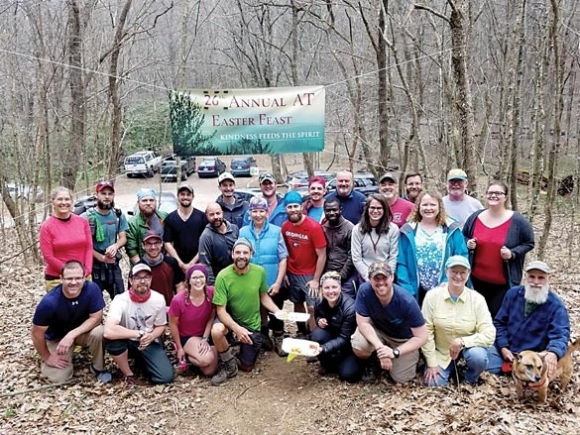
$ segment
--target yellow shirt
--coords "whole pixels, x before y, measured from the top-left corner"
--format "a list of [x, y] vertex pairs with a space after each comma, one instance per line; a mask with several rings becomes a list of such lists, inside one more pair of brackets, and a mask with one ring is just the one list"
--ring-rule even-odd
[[428, 367], [434, 367], [439, 366], [446, 369], [451, 361], [449, 350], [452, 341], [456, 338], [462, 338], [466, 348], [475, 347], [489, 347], [494, 343], [496, 331], [484, 297], [475, 291], [466, 287], [455, 302], [449, 294], [447, 284], [442, 285], [427, 292], [422, 307], [422, 312], [425, 319], [428, 332], [428, 341], [422, 348]]

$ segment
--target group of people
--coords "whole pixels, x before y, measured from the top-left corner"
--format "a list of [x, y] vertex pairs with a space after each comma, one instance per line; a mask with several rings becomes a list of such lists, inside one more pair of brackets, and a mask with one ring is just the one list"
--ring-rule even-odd
[[[499, 374], [513, 359], [513, 354], [526, 349], [547, 352], [546, 361], [555, 362], [564, 355], [571, 332], [566, 307], [549, 286], [550, 268], [537, 260], [525, 265], [525, 254], [535, 247], [533, 229], [524, 216], [508, 208], [508, 188], [504, 183], [492, 181], [486, 191], [487, 208], [467, 194], [467, 173], [457, 168], [448, 173], [446, 197], [433, 190], [424, 190], [420, 174], [405, 175], [406, 197], [399, 197], [399, 178], [389, 172], [379, 179], [379, 192], [366, 197], [354, 189], [352, 172], [339, 171], [335, 191], [326, 194], [325, 179], [312, 176], [306, 202], [296, 190], [279, 196], [275, 177], [268, 172], [259, 177], [261, 194], [247, 201], [235, 191], [235, 178], [226, 172], [217, 179], [221, 195], [202, 212], [193, 206], [194, 188], [184, 183], [177, 188], [178, 209], [168, 215], [156, 209], [156, 192], [142, 188], [137, 194], [139, 213], [128, 221], [114, 206], [114, 185], [105, 181], [96, 185], [97, 204], [80, 217], [71, 213], [72, 197], [68, 189], [56, 188], [52, 195], [53, 215], [41, 226], [41, 247], [46, 263], [46, 289], [50, 290], [37, 307], [32, 328], [33, 342], [42, 359], [42, 374], [57, 383], [71, 378], [73, 345], [88, 345], [94, 360], [89, 368], [102, 383], [112, 380], [104, 365], [106, 349], [130, 386], [136, 382], [129, 358], [134, 359], [153, 383], [171, 383], [175, 374], [162, 341], [168, 325], [180, 366], [194, 365], [216, 385], [254, 367], [262, 348], [286, 357], [282, 342], [287, 335], [282, 307], [289, 300], [296, 312], [309, 313], [307, 322], [296, 322], [297, 337], [315, 342], [320, 375], [335, 372], [342, 380], [374, 382], [383, 370], [396, 382], [404, 383], [414, 379], [424, 357], [423, 379], [426, 385], [444, 386], [454, 374], [459, 381], [475, 384], [484, 370]], [[123, 245], [132, 264], [127, 292], [118, 265]], [[113, 299], [103, 326], [101, 322], [105, 305], [102, 289]], [[465, 361], [465, 373], [458, 369], [461, 358]]]

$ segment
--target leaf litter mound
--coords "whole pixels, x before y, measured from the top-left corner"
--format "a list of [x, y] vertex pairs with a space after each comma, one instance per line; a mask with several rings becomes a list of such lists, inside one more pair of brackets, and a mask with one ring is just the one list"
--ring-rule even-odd
[[[40, 378], [40, 361], [30, 338], [31, 320], [36, 306], [44, 293], [41, 267], [27, 268], [22, 257], [3, 262], [9, 252], [18, 252], [15, 235], [5, 242], [4, 255], [0, 255], [0, 435], [17, 434], [182, 434], [186, 433], [219, 434], [337, 434], [524, 434], [537, 433], [572, 434], [578, 431], [580, 351], [573, 356], [576, 371], [566, 391], [560, 392], [558, 382], [551, 383], [547, 405], [537, 405], [535, 393], [531, 392], [521, 401], [517, 398], [511, 377], [487, 376], [482, 386], [474, 387], [452, 383], [446, 388], [433, 389], [423, 387], [419, 378], [406, 386], [396, 385], [384, 378], [376, 385], [348, 384], [332, 376], [319, 377], [316, 364], [308, 364], [301, 357], [290, 363], [271, 352], [264, 353], [252, 373], [243, 373], [219, 387], [212, 387], [207, 378], [191, 371], [178, 375], [172, 385], [154, 386], [140, 378], [137, 388], [127, 390], [117, 369], [108, 357], [107, 362], [114, 375], [113, 384], [102, 385], [88, 372], [89, 356], [84, 350], [75, 355], [75, 376], [72, 382], [61, 386], [51, 386]], [[575, 241], [571, 261], [565, 246], [570, 222], [557, 215], [546, 260], [555, 270], [551, 285], [562, 298], [569, 310], [573, 337], [580, 337], [580, 274], [577, 269], [579, 242]], [[541, 230], [536, 222], [536, 235]]]

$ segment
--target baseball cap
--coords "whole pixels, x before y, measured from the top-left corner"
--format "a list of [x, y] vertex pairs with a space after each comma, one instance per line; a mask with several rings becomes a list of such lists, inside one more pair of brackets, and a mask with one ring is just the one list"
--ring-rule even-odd
[[469, 270], [471, 269], [471, 267], [468, 261], [465, 257], [459, 255], [455, 255], [450, 257], [449, 257], [445, 265], [445, 268], [449, 268], [457, 266], [461, 266]]
[[379, 179], [379, 183], [383, 183], [384, 181], [389, 180], [393, 182], [394, 183], [398, 183], [398, 180], [393, 173], [389, 172], [387, 172]]
[[549, 267], [545, 262], [537, 260], [536, 260], [529, 263], [524, 271], [528, 272], [532, 270], [539, 270], [550, 275], [551, 271]]
[[298, 192], [294, 191], [290, 191], [288, 192], [287, 192], [284, 198], [284, 205], [287, 206], [291, 204], [302, 204], [302, 198], [300, 194]]
[[267, 172], [259, 176], [259, 184], [261, 184], [265, 181], [269, 181], [273, 183], [276, 183], [276, 180], [274, 176], [269, 172]]
[[177, 190], [178, 193], [183, 190], [187, 190], [192, 194], [194, 194], [194, 190], [192, 186], [186, 183], [184, 183], [180, 185]]
[[148, 230], [143, 239], [143, 243], [144, 242], [150, 239], [155, 238], [162, 240], [162, 239], [161, 235], [154, 230]]
[[218, 178], [218, 185], [222, 183], [222, 182], [226, 180], [230, 180], [234, 182], [235, 184], [235, 179], [233, 175], [229, 172], [223, 172]]
[[467, 181], [467, 176], [466, 172], [461, 169], [455, 168], [457, 169], [451, 169], [448, 173], [447, 177], [447, 181], [458, 179], [465, 181]]
[[381, 261], [377, 261], [372, 263], [369, 268], [369, 278], [373, 278], [377, 275], [381, 274], [388, 277], [392, 275], [392, 272], [390, 266], [386, 263]]
[[132, 267], [130, 275], [133, 276], [138, 273], [144, 271], [148, 272], [150, 274], [152, 273], [151, 269], [147, 264], [143, 263], [137, 263]]
[[137, 193], [137, 200], [139, 201], [144, 198], [147, 197], [151, 197], [155, 199], [156, 198], [156, 194], [155, 190], [148, 188], [141, 188]]
[[115, 191], [113, 182], [108, 180], [104, 180], [99, 182], [98, 182], [96, 186], [96, 192], [99, 192], [106, 188], [110, 188], [114, 192]]

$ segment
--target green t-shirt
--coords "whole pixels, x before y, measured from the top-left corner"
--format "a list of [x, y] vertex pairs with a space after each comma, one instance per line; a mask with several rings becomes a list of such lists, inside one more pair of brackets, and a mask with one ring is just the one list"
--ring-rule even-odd
[[228, 266], [217, 275], [213, 299], [213, 303], [218, 306], [225, 306], [228, 312], [236, 323], [248, 329], [259, 330], [261, 325], [260, 308], [260, 293], [264, 293], [268, 291], [265, 269], [261, 266], [250, 263], [248, 273], [244, 275], [237, 274], [234, 270], [233, 265]]

